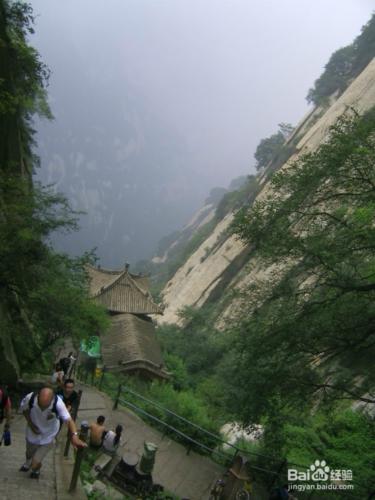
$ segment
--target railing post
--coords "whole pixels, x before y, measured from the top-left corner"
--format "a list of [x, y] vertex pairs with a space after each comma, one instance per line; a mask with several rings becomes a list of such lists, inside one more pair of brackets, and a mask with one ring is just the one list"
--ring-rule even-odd
[[[69, 493], [71, 493], [75, 490], [77, 483], [84, 451], [84, 448], [79, 448], [77, 451], [71, 481], [69, 489]], [[81, 440], [86, 442], [88, 434], [89, 428], [88, 422], [84, 421], [81, 423], [81, 427], [79, 437]]]
[[103, 365], [102, 372], [102, 373], [99, 384], [99, 390], [103, 389], [102, 388], [102, 385], [106, 369], [105, 365], [104, 367]]
[[[190, 440], [187, 446], [187, 450], [186, 454], [189, 455], [190, 455], [191, 449], [192, 451], [193, 446]], [[191, 438], [195, 440], [196, 440], [197, 436], [197, 433], [193, 431]]]
[[113, 410], [117, 410], [120, 397], [122, 389], [122, 385], [120, 384], [119, 384], [116, 397], [113, 408]]
[[279, 466], [277, 470], [277, 474], [274, 476], [270, 482], [270, 488], [274, 487], [277, 481], [280, 482], [284, 482], [284, 477], [280, 478], [281, 475], [282, 477], [283, 470], [285, 470], [287, 475], [288, 467], [288, 462], [286, 458], [284, 459], [283, 459]]
[[[78, 393], [77, 403], [72, 409], [71, 416], [74, 421], [76, 420], [81, 400], [82, 394], [82, 390], [79, 390]], [[68, 428], [67, 433], [67, 437], [64, 452], [64, 457], [67, 457], [69, 453], [70, 443], [70, 432]]]

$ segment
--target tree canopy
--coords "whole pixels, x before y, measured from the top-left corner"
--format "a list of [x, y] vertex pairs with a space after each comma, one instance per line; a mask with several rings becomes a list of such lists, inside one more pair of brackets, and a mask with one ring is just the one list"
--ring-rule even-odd
[[256, 149], [254, 156], [257, 162], [256, 165], [256, 169], [259, 170], [267, 167], [272, 160], [276, 157], [281, 150], [284, 144], [286, 139], [289, 137], [293, 130], [293, 125], [286, 123], [282, 123], [278, 125], [279, 129], [278, 132], [268, 137], [261, 140]]
[[352, 113], [343, 117], [331, 128], [327, 142], [316, 151], [302, 156], [290, 166], [273, 175], [269, 194], [249, 208], [239, 211], [233, 230], [261, 256], [263, 265], [274, 270], [266, 278], [255, 283], [248, 298], [251, 305], [245, 319], [237, 325], [236, 369], [237, 405], [245, 421], [260, 417], [279, 397], [287, 404], [315, 404], [320, 401], [344, 398], [374, 403], [375, 307], [375, 227], [375, 111], [371, 110], [364, 118]]
[[53, 232], [59, 230], [69, 231], [77, 228], [77, 214], [72, 211], [64, 197], [54, 191], [53, 187], [45, 187], [33, 181], [32, 174], [39, 162], [34, 150], [34, 131], [31, 122], [35, 113], [51, 118], [46, 98], [46, 89], [48, 70], [40, 60], [38, 53], [27, 43], [27, 35], [33, 32], [32, 7], [22, 2], [11, 2], [0, 0], [0, 40], [1, 46], [0, 83], [0, 261], [0, 314], [1, 340], [11, 342], [21, 368], [33, 369], [33, 364], [43, 361], [43, 356], [57, 339], [69, 336], [77, 340], [107, 327], [106, 313], [89, 300], [84, 264], [93, 258], [88, 254], [79, 258], [72, 258], [54, 251], [49, 239]]
[[315, 81], [314, 85], [309, 91], [306, 98], [308, 102], [318, 105], [324, 104], [329, 97], [336, 92], [342, 93], [347, 87], [352, 79], [353, 79], [362, 71], [375, 55], [375, 13], [366, 25], [362, 29], [361, 34], [349, 45], [339, 49], [333, 53], [325, 67], [324, 71], [320, 77]]

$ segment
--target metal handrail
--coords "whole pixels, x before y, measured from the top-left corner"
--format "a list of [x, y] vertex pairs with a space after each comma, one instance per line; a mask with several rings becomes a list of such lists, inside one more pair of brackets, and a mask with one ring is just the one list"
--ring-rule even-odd
[[226, 441], [221, 437], [215, 434], [214, 434], [191, 421], [179, 415], [157, 403], [123, 386], [121, 386], [121, 390], [124, 390], [149, 403], [171, 415], [197, 429], [216, 440], [233, 448], [237, 451], [257, 456], [265, 458], [271, 458], [271, 457], [254, 452], [244, 450]]
[[[172, 426], [168, 424], [134, 404], [127, 401], [119, 398], [118, 402], [120, 402], [128, 406], [134, 410], [139, 412], [148, 417], [154, 420], [175, 432], [183, 437], [189, 441], [212, 453], [216, 454], [228, 461], [230, 457], [219, 451], [209, 447], [198, 441]], [[279, 476], [281, 472], [276, 472], [253, 465], [249, 463], [248, 466], [253, 469], [277, 476]]]
[[174, 427], [144, 410], [136, 405], [125, 400], [119, 399], [119, 403], [120, 402], [143, 414], [152, 419], [165, 426], [186, 439], [191, 442], [201, 447], [210, 452], [215, 453], [228, 460], [228, 456], [204, 444], [197, 441], [189, 436], [183, 432]]
[[[233, 444], [226, 441], [221, 437], [216, 435], [183, 417], [166, 408], [158, 403], [149, 399], [134, 391], [126, 387], [121, 384], [119, 384], [115, 405], [116, 409], [122, 391], [126, 391], [144, 401], [151, 404], [156, 407], [197, 429], [207, 435], [213, 438], [217, 441], [230, 447], [236, 450], [236, 453], [240, 452], [245, 455], [251, 455], [270, 460], [274, 460], [274, 458], [270, 456], [255, 452], [245, 450]], [[298, 467], [307, 468], [309, 466], [294, 463], [288, 462], [289, 465], [293, 465]], [[281, 460], [280, 463], [284, 463]]]

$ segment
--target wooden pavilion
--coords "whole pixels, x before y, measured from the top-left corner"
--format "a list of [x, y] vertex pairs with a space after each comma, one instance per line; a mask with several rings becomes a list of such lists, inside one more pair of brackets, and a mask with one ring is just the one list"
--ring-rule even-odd
[[160, 347], [156, 339], [154, 323], [149, 315], [158, 314], [163, 314], [162, 309], [153, 302], [149, 289], [149, 281], [147, 277], [130, 273], [129, 266], [117, 271], [87, 266], [90, 283], [90, 294], [95, 301], [105, 307], [111, 316], [111, 326], [108, 332], [101, 337], [101, 352], [104, 364], [109, 371], [118, 371], [137, 374], [147, 378], [156, 378], [163, 379], [168, 378], [168, 373], [164, 365]]

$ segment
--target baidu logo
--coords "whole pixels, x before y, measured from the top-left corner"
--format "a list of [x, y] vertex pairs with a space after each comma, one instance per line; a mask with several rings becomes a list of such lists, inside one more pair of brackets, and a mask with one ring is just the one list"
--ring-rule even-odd
[[325, 460], [319, 461], [321, 460], [315, 460], [314, 464], [310, 465], [311, 476], [311, 480], [314, 481], [327, 481], [329, 478], [330, 467], [328, 466], [327, 465]]
[[288, 469], [288, 482], [290, 483], [288, 486], [290, 491], [306, 492], [313, 491], [328, 491], [353, 490], [354, 486], [351, 482], [353, 479], [353, 471], [350, 469], [338, 469], [329, 467], [325, 460], [320, 460], [316, 459], [307, 469], [303, 471], [295, 469]]
[[288, 481], [317, 481], [321, 482], [328, 481], [330, 477], [330, 468], [327, 464], [325, 460], [319, 460], [317, 459], [307, 470], [303, 471], [299, 471], [296, 469], [288, 469]]

